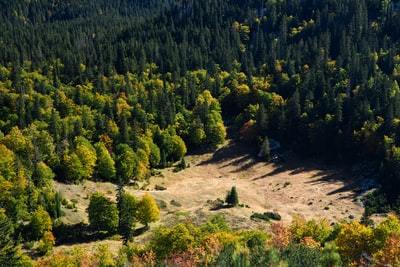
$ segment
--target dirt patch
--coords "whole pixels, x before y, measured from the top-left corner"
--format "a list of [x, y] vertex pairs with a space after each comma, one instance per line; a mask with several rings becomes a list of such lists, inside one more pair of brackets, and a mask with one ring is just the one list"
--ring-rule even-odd
[[[259, 161], [251, 149], [246, 145], [228, 141], [225, 146], [214, 153], [187, 156], [185, 160], [189, 167], [179, 172], [174, 172], [172, 168], [161, 170], [161, 177], [152, 177], [144, 189], [140, 190], [129, 187], [125, 189], [139, 198], [146, 192], [150, 193], [158, 202], [163, 207], [160, 221], [151, 226], [153, 230], [159, 225], [173, 225], [181, 221], [191, 221], [195, 223], [202, 223], [212, 214], [222, 213], [232, 228], [237, 229], [257, 229], [264, 230], [268, 229], [268, 223], [251, 221], [250, 216], [255, 212], [262, 213], [268, 211], [280, 213], [283, 222], [290, 223], [293, 215], [300, 215], [308, 219], [326, 218], [329, 222], [333, 223], [343, 219], [347, 220], [351, 217], [358, 221], [361, 217], [364, 209], [358, 201], [354, 190], [358, 185], [348, 168], [331, 168], [313, 160], [303, 160], [287, 155], [284, 162], [275, 164]], [[76, 199], [76, 208], [72, 210], [64, 209], [68, 215], [62, 219], [68, 223], [87, 222], [86, 208], [89, 202], [88, 197], [92, 192], [100, 191], [115, 200], [116, 186], [110, 183], [95, 183], [87, 180], [83, 185], [67, 185], [54, 183], [55, 190], [60, 192], [68, 200]], [[223, 200], [232, 186], [236, 186], [240, 202], [244, 207], [215, 210], [211, 210], [211, 202], [219, 198]], [[136, 238], [136, 242], [145, 243], [151, 239], [151, 231]], [[156, 186], [162, 186], [166, 190], [155, 190]], [[116, 241], [115, 246], [120, 243]]]

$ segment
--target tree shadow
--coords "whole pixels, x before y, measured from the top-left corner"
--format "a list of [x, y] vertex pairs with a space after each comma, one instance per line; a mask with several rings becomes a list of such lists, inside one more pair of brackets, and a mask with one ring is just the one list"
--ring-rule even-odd
[[[56, 239], [56, 246], [63, 245], [70, 245], [86, 243], [90, 243], [96, 241], [107, 239], [115, 233], [110, 233], [102, 231], [95, 231], [91, 229], [89, 225], [83, 223], [79, 223], [71, 225], [66, 224], [62, 223], [53, 227], [53, 233]], [[139, 236], [143, 234], [151, 228], [145, 225], [135, 229], [133, 236], [135, 237]]]
[[80, 223], [69, 225], [62, 223], [53, 227], [53, 233], [56, 239], [56, 245], [74, 244], [83, 243], [89, 243], [94, 241], [103, 240], [112, 235], [112, 233], [97, 231], [93, 231], [88, 224]]
[[[318, 170], [313, 176], [309, 176], [311, 180], [304, 182], [308, 184], [319, 185], [323, 186], [325, 184], [340, 183], [343, 185], [338, 188], [326, 194], [328, 195], [339, 195], [338, 199], [353, 199], [363, 193], [357, 190], [365, 179], [364, 177], [374, 175], [370, 173], [366, 174], [359, 170], [351, 170], [355, 168], [353, 165], [342, 163], [338, 164], [334, 163], [330, 163], [322, 159], [312, 159], [302, 160], [294, 156], [286, 158], [285, 162], [274, 164], [274, 169], [270, 172], [258, 177], [254, 177], [253, 181], [263, 179], [282, 173], [288, 173], [290, 180], [290, 176], [311, 171]], [[341, 194], [346, 193], [345, 196]]]
[[208, 160], [206, 160], [201, 163], [199, 163], [203, 165], [207, 164], [222, 163], [237, 158], [241, 158], [246, 157], [252, 154], [256, 151], [256, 147], [254, 145], [241, 142], [233, 140], [229, 140], [227, 145], [222, 147], [214, 152], [212, 157]]
[[341, 196], [337, 199], [353, 199], [361, 194], [356, 189], [362, 180], [360, 177], [352, 176], [351, 178], [347, 178], [342, 174], [347, 172], [344, 170], [340, 170], [336, 171], [322, 171], [318, 172], [315, 176], [320, 178], [315, 180], [311, 180], [306, 182], [306, 183], [314, 185], [321, 185], [335, 183], [339, 182], [344, 185], [334, 190], [327, 193], [327, 195], [334, 195], [338, 194], [347, 193], [345, 196]]
[[227, 209], [235, 207], [236, 206], [232, 205], [225, 204], [223, 205], [217, 205], [210, 208], [210, 211], [215, 211], [223, 209]]
[[148, 226], [145, 225], [145, 226], [135, 229], [134, 233], [134, 237], [135, 237], [139, 236], [143, 234], [150, 229], [150, 226], [146, 225]]
[[214, 152], [212, 157], [199, 163], [199, 165], [218, 164], [224, 164], [220, 167], [222, 168], [230, 166], [241, 166], [231, 172], [233, 173], [243, 171], [253, 166], [260, 162], [257, 158], [257, 147], [256, 145], [233, 140], [230, 140], [228, 145], [221, 148]]
[[253, 178], [253, 181], [264, 179], [273, 176], [280, 174], [280, 173], [289, 172], [289, 175], [294, 175], [299, 174], [303, 172], [306, 172], [317, 169], [322, 165], [315, 163], [310, 164], [309, 161], [304, 161], [294, 156], [285, 155], [285, 160], [284, 162], [274, 163], [270, 163], [274, 167], [273, 170], [265, 174], [258, 177]]

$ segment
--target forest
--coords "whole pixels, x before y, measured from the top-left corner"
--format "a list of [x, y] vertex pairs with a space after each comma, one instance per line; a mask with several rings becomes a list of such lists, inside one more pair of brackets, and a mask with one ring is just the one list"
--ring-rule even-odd
[[[324, 266], [400, 265], [400, 223], [394, 215], [375, 227], [366, 219], [360, 223], [345, 223], [332, 227], [320, 222], [295, 219], [291, 225], [272, 224], [269, 231], [232, 231], [218, 215], [205, 225], [179, 224], [172, 228], [159, 228], [150, 245], [142, 247], [133, 243], [132, 224], [137, 220], [145, 225], [158, 219], [158, 212], [151, 197], [136, 198], [124, 192], [122, 188], [150, 178], [159, 169], [170, 167], [188, 154], [213, 151], [226, 141], [228, 126], [234, 133], [234, 137], [261, 150], [266, 160], [271, 159], [268, 139], [279, 140], [283, 148], [305, 158], [319, 158], [338, 164], [367, 162], [380, 187], [371, 201], [388, 210], [400, 212], [400, 45], [400, 1], [380, 0], [201, 0], [117, 0], [113, 1], [65, 0], [0, 0], [0, 198], [0, 266]], [[58, 220], [62, 215], [63, 196], [51, 189], [52, 180], [75, 185], [87, 179], [111, 182], [119, 186], [118, 203], [110, 203], [101, 195], [93, 194], [92, 230], [122, 234], [126, 245], [117, 258], [112, 258], [105, 246], [92, 259], [81, 250], [73, 255], [54, 255], [36, 262], [28, 251], [38, 242], [37, 254], [49, 255], [56, 241], [63, 238]], [[113, 221], [99, 221], [99, 207], [105, 207]], [[365, 214], [383, 211], [372, 205]], [[349, 240], [360, 240], [357, 248], [351, 247]]]

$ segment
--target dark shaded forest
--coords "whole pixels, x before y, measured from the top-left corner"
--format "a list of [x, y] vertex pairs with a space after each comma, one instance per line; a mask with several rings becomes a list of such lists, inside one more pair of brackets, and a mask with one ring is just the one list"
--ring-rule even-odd
[[[303, 157], [317, 157], [338, 163], [369, 162], [388, 201], [395, 209], [399, 202], [400, 174], [400, 1], [356, 0], [251, 0], [247, 1], [225, 0], [155, 0], [147, 1], [125, 0], [112, 1], [66, 0], [55, 1], [45, 0], [0, 0], [0, 191], [0, 215], [7, 219], [8, 246], [14, 242], [39, 240], [46, 229], [36, 229], [33, 218], [44, 212], [53, 220], [60, 216], [61, 197], [50, 186], [53, 179], [67, 183], [76, 183], [90, 179], [123, 185], [149, 178], [155, 169], [167, 167], [180, 160], [187, 153], [215, 150], [226, 138], [225, 126], [230, 125], [240, 140], [260, 147], [268, 138], [280, 141], [284, 149], [293, 151]], [[10, 251], [17, 261], [21, 260], [19, 251]]]

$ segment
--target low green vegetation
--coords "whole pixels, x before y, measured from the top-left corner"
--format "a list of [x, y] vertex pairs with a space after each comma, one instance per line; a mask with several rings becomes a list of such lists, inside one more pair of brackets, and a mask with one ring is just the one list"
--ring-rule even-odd
[[277, 221], [281, 220], [281, 216], [277, 213], [273, 212], [265, 212], [263, 213], [253, 213], [250, 217], [250, 219], [254, 220], [257, 219], [263, 220], [268, 222], [269, 221], [272, 219], [273, 220], [277, 220]]
[[181, 207], [182, 205], [182, 204], [175, 200], [171, 200], [170, 203], [172, 205], [176, 207]]

